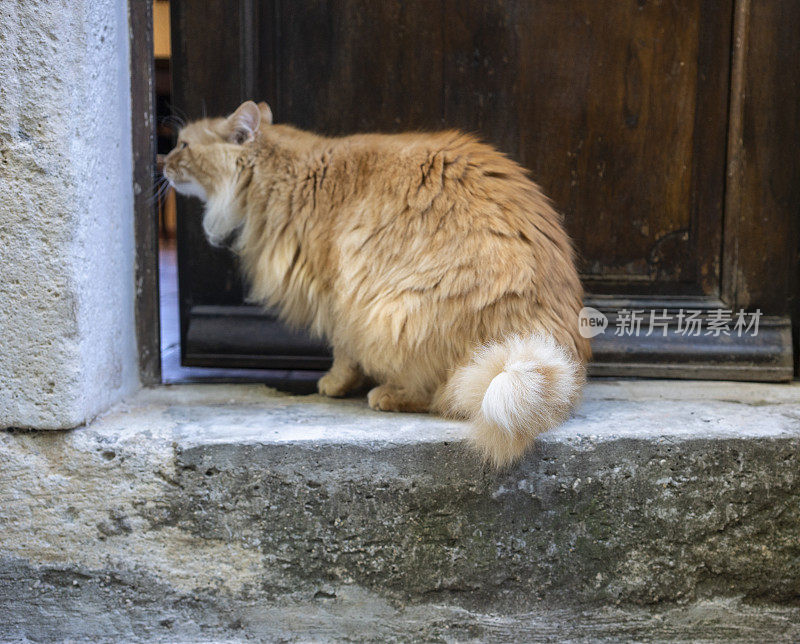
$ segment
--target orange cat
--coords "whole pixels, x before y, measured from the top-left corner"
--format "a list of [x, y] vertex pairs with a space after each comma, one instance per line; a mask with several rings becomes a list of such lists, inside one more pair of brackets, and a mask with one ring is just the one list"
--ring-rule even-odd
[[537, 435], [563, 421], [578, 398], [590, 353], [588, 341], [577, 332], [583, 292], [574, 266], [573, 250], [556, 211], [519, 165], [471, 136], [454, 131], [390, 135], [368, 134], [329, 139], [285, 125], [273, 125], [269, 106], [246, 101], [229, 118], [203, 119], [182, 128], [176, 148], [166, 158], [165, 174], [178, 191], [206, 201], [203, 226], [212, 244], [231, 238], [251, 285], [251, 297], [265, 305], [277, 307], [285, 320], [326, 338], [333, 348], [334, 364], [317, 385], [321, 394], [340, 397], [369, 380], [378, 384], [367, 394], [370, 407], [380, 410], [434, 412], [473, 421], [472, 443], [498, 467], [516, 460]]

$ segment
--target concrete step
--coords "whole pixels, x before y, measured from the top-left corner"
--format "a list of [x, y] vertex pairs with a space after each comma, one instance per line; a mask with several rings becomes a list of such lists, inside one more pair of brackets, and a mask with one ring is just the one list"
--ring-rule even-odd
[[252, 634], [269, 639], [440, 639], [447, 640], [736, 639], [757, 641], [754, 629], [786, 642], [800, 637], [800, 537], [800, 386], [729, 383], [594, 381], [573, 420], [543, 438], [524, 462], [502, 473], [485, 469], [461, 444], [465, 425], [425, 416], [371, 412], [362, 399], [339, 401], [279, 394], [262, 386], [173, 386], [146, 391], [88, 426], [69, 432], [3, 432], [0, 441], [0, 637], [115, 639], [243, 639]]

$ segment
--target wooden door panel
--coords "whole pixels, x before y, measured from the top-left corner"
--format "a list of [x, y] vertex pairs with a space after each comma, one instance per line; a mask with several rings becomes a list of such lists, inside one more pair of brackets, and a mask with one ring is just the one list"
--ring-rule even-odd
[[718, 294], [719, 266], [726, 141], [725, 113], [729, 70], [731, 2], [690, 1], [670, 3], [461, 0], [368, 3], [361, 0], [340, 2], [270, 3], [280, 34], [259, 32], [274, 53], [274, 67], [255, 80], [256, 95], [271, 98], [277, 118], [330, 134], [452, 127], [475, 131], [527, 166], [566, 217], [569, 229], [581, 252], [583, 273], [590, 288], [599, 293]]
[[445, 121], [462, 128], [479, 130], [526, 166], [561, 210], [582, 257], [582, 274], [589, 290], [600, 293], [632, 293], [711, 294], [718, 291], [719, 229], [724, 180], [725, 112], [729, 54], [730, 4], [723, 2], [642, 3], [626, 2], [518, 2], [510, 12], [505, 3], [452, 0], [447, 4], [455, 25], [445, 32], [447, 62]]
[[256, 90], [273, 102], [280, 120], [308, 129], [335, 135], [367, 131], [397, 131], [411, 128], [442, 129], [441, 15], [437, 4], [424, 0], [409, 0], [402, 2], [365, 2], [361, 0], [343, 0], [338, 2], [275, 2], [273, 11], [280, 26], [279, 34], [261, 33], [276, 40], [275, 72], [279, 88], [273, 91], [274, 81], [266, 74], [258, 78]]

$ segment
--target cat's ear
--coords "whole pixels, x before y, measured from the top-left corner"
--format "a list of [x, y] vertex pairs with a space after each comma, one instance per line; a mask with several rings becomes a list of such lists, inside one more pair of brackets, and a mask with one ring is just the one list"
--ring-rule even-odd
[[261, 113], [261, 117], [262, 121], [270, 125], [273, 123], [273, 117], [272, 112], [269, 106], [266, 102], [262, 101], [257, 104], [257, 105]]
[[262, 116], [261, 109], [252, 101], [245, 101], [228, 119], [230, 130], [228, 140], [233, 143], [242, 144], [252, 140], [258, 130]]

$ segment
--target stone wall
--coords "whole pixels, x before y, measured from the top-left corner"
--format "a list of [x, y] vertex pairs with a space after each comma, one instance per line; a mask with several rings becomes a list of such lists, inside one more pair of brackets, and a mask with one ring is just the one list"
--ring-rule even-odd
[[129, 65], [127, 3], [123, 0], [72, 1], [48, 0], [0, 0], [0, 299], [0, 427], [70, 428], [84, 423], [138, 385], [134, 322], [134, 255], [131, 164]]
[[463, 445], [467, 424], [424, 415], [374, 412], [362, 398], [332, 400], [317, 396], [287, 396], [259, 385], [177, 385], [143, 390], [78, 432], [0, 432], [0, 641], [69, 641], [556, 642], [565, 641], [800, 642], [800, 560], [797, 534], [800, 523], [800, 385], [644, 381], [591, 381], [572, 420], [542, 436], [523, 462], [499, 472], [485, 467]]

